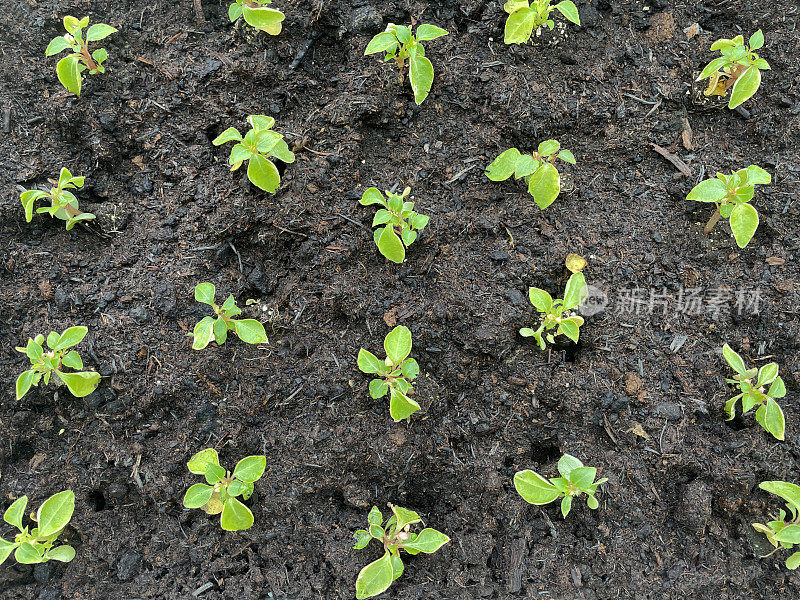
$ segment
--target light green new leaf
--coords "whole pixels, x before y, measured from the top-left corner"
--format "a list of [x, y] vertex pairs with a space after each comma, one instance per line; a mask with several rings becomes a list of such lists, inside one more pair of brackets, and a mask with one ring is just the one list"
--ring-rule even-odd
[[771, 385], [768, 391], [768, 395], [774, 398], [783, 398], [786, 394], [786, 390], [785, 385], [782, 378], [778, 377]]
[[703, 202], [719, 202], [726, 196], [727, 190], [723, 182], [717, 178], [713, 178], [702, 182], [692, 189], [687, 196], [688, 200]]
[[408, 379], [414, 380], [418, 376], [420, 371], [419, 366], [416, 360], [411, 357], [403, 362], [402, 367], [402, 375]]
[[409, 418], [413, 413], [421, 409], [420, 405], [406, 395], [395, 389], [392, 389], [390, 396], [390, 417], [396, 422]]
[[403, 262], [405, 258], [405, 248], [402, 242], [395, 232], [392, 226], [388, 225], [382, 229], [375, 231], [380, 231], [376, 242], [380, 252], [386, 258], [391, 261], [399, 264]]
[[755, 208], [749, 204], [738, 204], [733, 209], [730, 216], [730, 225], [737, 244], [741, 248], [745, 248], [754, 235], [759, 223], [759, 217]]
[[369, 391], [370, 395], [373, 399], [377, 399], [385, 396], [388, 391], [388, 385], [383, 379], [375, 378], [370, 381], [369, 387]]
[[259, 188], [270, 193], [274, 193], [277, 189], [280, 183], [280, 175], [277, 168], [272, 162], [260, 155], [257, 154], [252, 156], [248, 165], [247, 174], [250, 181]]
[[780, 530], [775, 536], [775, 540], [779, 542], [786, 542], [794, 544], [800, 544], [800, 525], [790, 524]]
[[569, 454], [565, 454], [558, 460], [557, 467], [563, 478], [568, 478], [572, 471], [579, 468], [583, 468], [583, 463], [577, 458]]
[[592, 467], [579, 467], [571, 471], [568, 478], [578, 489], [584, 491], [593, 483], [596, 475], [596, 468]]
[[394, 365], [399, 365], [407, 358], [411, 351], [412, 347], [412, 336], [410, 330], [404, 326], [397, 326], [387, 335], [384, 341], [384, 347], [388, 357]]
[[397, 506], [392, 506], [392, 511], [396, 519], [396, 529], [401, 530], [407, 525], [418, 523], [422, 520], [420, 516], [417, 512]]
[[379, 594], [388, 589], [393, 580], [393, 570], [391, 558], [391, 554], [387, 551], [381, 558], [365, 566], [359, 573], [356, 583], [356, 596], [357, 600], [362, 600]]
[[434, 553], [442, 546], [451, 540], [448, 536], [432, 528], [424, 528], [412, 543], [407, 543], [403, 545], [403, 549], [413, 549], [428, 554]]
[[28, 496], [22, 496], [13, 502], [5, 512], [3, 516], [4, 520], [21, 531], [23, 530], [22, 523], [22, 517], [24, 516], [24, 512], [28, 502]]
[[25, 564], [35, 564], [44, 562], [44, 560], [35, 547], [30, 542], [23, 542], [16, 550], [14, 556], [18, 563]]
[[421, 24], [416, 31], [416, 37], [417, 41], [425, 41], [437, 39], [437, 38], [448, 35], [447, 31], [439, 27], [428, 24]]
[[548, 313], [552, 308], [553, 300], [551, 295], [544, 290], [532, 287], [529, 290], [529, 299], [532, 304], [539, 312]]
[[195, 325], [193, 332], [193, 342], [192, 349], [199, 350], [206, 348], [214, 337], [214, 331], [213, 331], [215, 320], [214, 318], [207, 316]]
[[394, 50], [398, 45], [395, 35], [389, 32], [382, 32], [373, 37], [366, 49], [364, 54], [367, 55]]
[[19, 400], [28, 392], [32, 385], [36, 375], [35, 371], [31, 370], [27, 370], [20, 374], [16, 381], [16, 399]]
[[15, 549], [17, 546], [17, 544], [0, 538], [0, 565], [2, 565], [5, 561]]
[[258, 30], [263, 31], [271, 35], [278, 35], [282, 29], [282, 22], [285, 18], [284, 14], [277, 10], [264, 7], [251, 8], [245, 4], [242, 12], [246, 22]]
[[543, 505], [553, 501], [559, 497], [561, 493], [554, 485], [536, 473], [530, 470], [524, 470], [515, 474], [514, 479], [514, 485], [519, 494], [528, 502], [535, 505]]
[[530, 176], [529, 187], [529, 193], [533, 196], [536, 203], [541, 209], [547, 208], [558, 196], [560, 192], [560, 177], [558, 172], [552, 164], [545, 162], [539, 170]]
[[573, 153], [568, 150], [562, 150], [558, 153], [558, 157], [566, 162], [574, 165], [576, 164], [576, 160]]
[[77, 344], [84, 339], [88, 331], [88, 329], [84, 326], [78, 326], [66, 329], [61, 335], [58, 341], [52, 349], [56, 351], [68, 348]]
[[770, 174], [762, 168], [756, 165], [749, 165], [746, 169], [748, 184], [770, 184], [772, 179]]
[[86, 33], [86, 41], [88, 42], [101, 40], [117, 31], [117, 29], [106, 24], [96, 24], [89, 27]]
[[45, 56], [48, 57], [61, 52], [66, 49], [71, 48], [71, 44], [66, 40], [64, 36], [60, 36], [53, 39], [49, 44], [45, 52]]
[[224, 131], [212, 141], [213, 146], [217, 146], [232, 141], [236, 141], [238, 142], [242, 140], [241, 134], [235, 127], [230, 127]]
[[387, 204], [381, 192], [376, 188], [372, 187], [365, 190], [365, 191], [362, 197], [359, 201], [360, 205], [366, 206], [370, 205], [377, 204], [384, 206]]
[[39, 508], [37, 512], [36, 519], [38, 526], [38, 533], [40, 538], [44, 538], [59, 532], [68, 524], [74, 511], [75, 501], [75, 494], [70, 490], [66, 490], [55, 494], [46, 500]]
[[187, 463], [187, 467], [190, 472], [194, 474], [205, 474], [209, 465], [219, 466], [219, 461], [217, 451], [213, 448], [208, 448], [195, 453]]
[[571, 275], [566, 285], [563, 305], [565, 310], [570, 310], [580, 305], [586, 298], [588, 294], [588, 290], [583, 273], [579, 272]]
[[84, 397], [92, 393], [100, 383], [101, 377], [99, 373], [91, 371], [74, 373], [67, 373], [59, 371], [55, 371], [56, 374], [67, 386], [72, 395], [76, 397]]
[[418, 54], [409, 57], [409, 74], [411, 86], [415, 96], [415, 103], [420, 106], [427, 97], [432, 85], [434, 77], [433, 67], [430, 61], [424, 56]]
[[68, 55], [60, 60], [57, 64], [56, 69], [57, 75], [59, 80], [66, 89], [70, 92], [80, 95], [82, 85], [82, 81], [79, 68], [80, 66], [80, 59], [75, 55]]
[[362, 529], [355, 531], [354, 535], [356, 542], [353, 548], [358, 550], [362, 549], [368, 545], [372, 538], [368, 531]]
[[796, 570], [800, 565], [800, 551], [798, 551], [789, 556], [786, 561], [786, 567], [791, 570]]
[[560, 150], [560, 143], [555, 140], [547, 140], [540, 143], [537, 149], [537, 153], [543, 156], [549, 156], [556, 153]]
[[72, 350], [65, 355], [62, 360], [62, 364], [67, 367], [79, 370], [83, 369], [83, 362], [80, 356], [76, 351]]
[[238, 18], [242, 16], [243, 12], [243, 6], [237, 3], [238, 2], [234, 2], [229, 6], [228, 13], [230, 22], [235, 22]]
[[207, 504], [214, 492], [214, 488], [208, 485], [199, 483], [191, 486], [186, 492], [183, 501], [183, 506], [190, 509], [199, 508]]
[[45, 553], [44, 558], [48, 560], [54, 560], [65, 563], [73, 560], [76, 554], [75, 549], [69, 545], [63, 545], [55, 548], [52, 548]]
[[725, 343], [722, 349], [723, 355], [727, 363], [740, 375], [745, 375], [747, 369], [742, 358], [726, 343]]
[[555, 5], [555, 8], [561, 12], [565, 18], [578, 25], [580, 25], [580, 21], [579, 14], [577, 8], [574, 3], [570, 0], [564, 0]]
[[744, 73], [737, 78], [733, 86], [729, 103], [729, 108], [734, 109], [753, 96], [759, 88], [761, 81], [761, 72], [756, 66], [750, 66]]
[[764, 43], [764, 36], [762, 30], [759, 29], [750, 37], [748, 45], [749, 45], [751, 51], [757, 50], [763, 47]]
[[222, 529], [229, 531], [234, 531], [245, 530], [251, 527], [254, 522], [254, 516], [248, 507], [235, 498], [228, 498], [224, 504], [220, 521]]
[[764, 420], [763, 424], [765, 429], [777, 439], [783, 441], [785, 434], [785, 418], [781, 408], [772, 398], [768, 398], [764, 407]]
[[269, 342], [263, 324], [253, 319], [233, 320], [234, 329], [238, 337], [244, 342], [252, 344], [260, 344]]
[[196, 284], [194, 292], [195, 300], [201, 303], [212, 305], [215, 298], [215, 287], [212, 283], [205, 282]]
[[365, 373], [373, 374], [385, 371], [385, 364], [372, 353], [362, 348], [359, 352], [357, 360], [357, 364], [360, 370]]
[[502, 181], [511, 177], [514, 173], [517, 163], [520, 158], [521, 154], [517, 148], [510, 148], [499, 155], [486, 169], [485, 175], [492, 181]]
[[233, 476], [242, 481], [248, 483], [252, 483], [261, 478], [265, 470], [266, 464], [266, 457], [262, 455], [257, 455], [244, 458], [238, 462], [233, 472]]
[[562, 515], [565, 519], [569, 513], [571, 509], [572, 503], [572, 496], [565, 496], [562, 500], [561, 505], [561, 509]]
[[504, 44], [525, 44], [531, 37], [536, 16], [536, 10], [529, 8], [522, 8], [509, 15], [505, 25], [504, 34]]
[[579, 339], [579, 327], [574, 321], [566, 320], [559, 324], [557, 332], [558, 333], [566, 335], [568, 338], [577, 343]]

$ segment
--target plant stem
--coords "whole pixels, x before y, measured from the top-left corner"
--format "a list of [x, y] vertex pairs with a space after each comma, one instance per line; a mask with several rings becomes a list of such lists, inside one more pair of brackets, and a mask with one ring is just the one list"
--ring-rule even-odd
[[708, 235], [713, 229], [721, 217], [719, 205], [716, 210], [705, 226], [703, 232], [704, 234]]

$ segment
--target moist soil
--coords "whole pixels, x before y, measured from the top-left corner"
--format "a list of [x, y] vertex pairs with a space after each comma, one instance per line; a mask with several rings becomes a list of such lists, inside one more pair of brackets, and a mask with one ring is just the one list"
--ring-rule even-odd
[[[76, 491], [76, 512], [62, 538], [78, 548], [73, 563], [0, 567], [0, 597], [7, 599], [352, 598], [358, 569], [380, 556], [377, 543], [355, 552], [352, 537], [372, 505], [393, 503], [416, 510], [453, 540], [436, 554], [412, 556], [385, 598], [788, 599], [800, 596], [800, 577], [782, 566], [787, 552], [761, 559], [770, 549], [749, 526], [781, 508], [778, 500], [757, 488], [761, 480], [800, 480], [800, 370], [799, 167], [800, 83], [796, 2], [578, 1], [583, 26], [568, 25], [523, 47], [502, 44], [504, 13], [499, 0], [275, 2], [287, 15], [284, 31], [276, 38], [227, 22], [227, 1], [113, 2], [7, 1], [2, 20], [0, 268], [1, 490], [2, 507], [26, 493], [34, 506], [62, 488]], [[250, 501], [256, 524], [244, 533], [225, 533], [213, 517], [181, 507], [183, 492], [197, 480], [184, 466], [194, 451], [215, 446], [226, 466], [249, 454], [266, 454], [267, 469]], [[15, 402], [12, 385], [28, 360], [13, 349], [29, 337], [79, 324], [90, 328], [78, 351], [104, 377], [96, 393], [79, 400], [51, 382]], [[761, 53], [772, 65], [755, 97], [736, 112], [705, 99], [691, 80], [711, 58], [711, 42], [759, 28], [768, 40]], [[526, 292], [531, 285], [560, 294], [567, 277], [563, 259], [573, 251], [589, 260], [585, 274], [598, 299], [577, 344], [542, 350], [516, 332], [538, 322]], [[415, 388], [423, 410], [401, 424], [390, 420], [387, 399], [371, 400], [355, 359], [360, 347], [379, 353], [385, 334], [397, 323], [410, 327], [422, 373]], [[227, 166], [228, 147], [215, 148], [210, 141], [229, 125], [245, 129], [248, 114], [271, 114], [298, 154], [274, 196], [262, 192]], [[779, 363], [789, 394], [782, 402], [788, 425], [784, 443], [765, 433], [750, 415], [726, 423], [722, 406], [732, 393], [719, 349], [727, 341], [752, 364]], [[747, 249], [737, 249], [726, 223], [703, 235], [710, 208], [684, 199], [699, 180], [756, 163], [773, 173], [773, 183], [755, 192], [761, 224]], [[426, 44], [437, 75], [430, 97], [418, 108], [390, 64], [362, 53], [367, 41], [388, 24], [413, 20], [445, 26], [451, 35]], [[62, 15], [88, 16], [121, 29], [102, 43], [109, 53], [106, 75], [87, 77], [80, 99], [64, 92], [43, 49], [61, 30]], [[545, 212], [536, 207], [519, 182], [490, 183], [482, 170], [511, 145], [528, 152], [550, 137], [575, 153], [577, 166], [564, 165], [565, 191]], [[580, 499], [564, 520], [556, 503], [542, 508], [526, 504], [513, 489], [513, 474], [528, 467], [550, 477], [562, 452], [571, 452], [609, 478], [594, 512]], [[370, 226], [374, 210], [357, 204], [364, 189], [412, 188], [417, 208], [432, 219], [402, 265], [387, 263], [375, 249]], [[193, 352], [187, 333], [208, 311], [192, 297], [197, 282], [210, 281], [266, 325], [270, 344], [254, 348], [231, 336], [224, 346]], [[79, 203], [98, 219], [67, 233], [62, 222], [40, 214], [26, 224], [18, 193], [54, 179], [63, 165], [88, 178]], [[653, 143], [683, 162], [682, 170], [654, 150]]]

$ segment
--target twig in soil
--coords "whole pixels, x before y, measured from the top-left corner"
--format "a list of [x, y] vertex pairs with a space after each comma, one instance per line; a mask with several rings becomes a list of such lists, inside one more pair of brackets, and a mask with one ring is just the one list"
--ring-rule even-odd
[[240, 273], [244, 274], [242, 261], [240, 253], [238, 251], [233, 244], [229, 240], [228, 244], [233, 251], [236, 255], [238, 259]]
[[358, 222], [351, 218], [341, 213], [336, 213], [336, 216], [338, 216], [368, 231], [370, 231], [371, 230], [362, 224], [363, 223]]
[[660, 105], [661, 101], [659, 100], [653, 101], [649, 101], [638, 97], [628, 93], [623, 93], [623, 96], [633, 99], [645, 104], [652, 105]]
[[706, 235], [710, 234], [710, 233], [716, 225], [720, 219], [721, 215], [719, 207], [718, 206], [714, 213], [705, 226], [702, 232]]
[[474, 164], [466, 168], [461, 171], [450, 179], [445, 182], [445, 184], [449, 184], [454, 182], [462, 178], [468, 172], [478, 165]]
[[685, 162], [680, 159], [677, 155], [671, 153], [657, 144], [651, 143], [651, 145], [655, 151], [676, 167], [681, 173], [687, 177], [691, 177], [691, 170]]
[[212, 582], [206, 582], [206, 583], [197, 588], [192, 594], [195, 597], [197, 597], [215, 586]]
[[4, 109], [3, 120], [3, 132], [7, 135], [10, 131], [10, 125], [11, 109], [12, 108], [8, 107]]
[[303, 45], [298, 51], [289, 67], [289, 72], [293, 71], [298, 67], [310, 48], [322, 35], [322, 31], [316, 31], [312, 32]]
[[549, 529], [552, 536], [554, 540], [558, 538], [557, 531], [554, 525], [547, 514], [540, 507], [540, 511], [544, 517]]
[[201, 1], [202, 0], [194, 0], [193, 3], [196, 16], [198, 23], [205, 24], [206, 22]]
[[284, 228], [273, 223], [273, 226], [278, 229], [284, 232], [304, 237], [305, 238], [310, 237], [306, 234], [288, 229]]

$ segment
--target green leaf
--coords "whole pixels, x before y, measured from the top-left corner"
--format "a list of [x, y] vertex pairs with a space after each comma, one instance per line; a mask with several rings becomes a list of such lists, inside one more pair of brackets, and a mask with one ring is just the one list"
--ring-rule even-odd
[[16, 381], [16, 399], [18, 400], [22, 399], [32, 386], [36, 373], [32, 370], [27, 370], [20, 374]]
[[777, 378], [779, 370], [777, 363], [768, 363], [760, 368], [756, 384], [756, 387], [759, 387], [769, 385]]
[[261, 478], [265, 470], [266, 464], [266, 457], [262, 455], [256, 455], [247, 457], [239, 461], [234, 469], [233, 476], [242, 481], [248, 483], [252, 483]]
[[252, 344], [258, 344], [267, 343], [268, 339], [263, 324], [254, 319], [246, 319], [242, 320], [237, 320], [233, 321], [234, 328], [237, 335], [244, 342]]
[[47, 560], [54, 560], [66, 563], [72, 561], [77, 553], [71, 545], [63, 545], [55, 548], [52, 548], [45, 553], [44, 558]]
[[421, 230], [425, 228], [429, 222], [429, 216], [424, 215], [420, 214], [417, 214], [412, 217], [410, 222], [412, 227], [417, 230]]
[[413, 38], [410, 28], [403, 25], [395, 25], [394, 30], [395, 34], [400, 43], [407, 44]]
[[385, 364], [372, 353], [362, 348], [359, 352], [357, 359], [357, 365], [362, 372], [369, 374], [381, 373], [385, 371]]
[[576, 160], [572, 152], [568, 150], [562, 150], [558, 153], [558, 157], [562, 160], [566, 162], [574, 165], [576, 164]]
[[362, 600], [380, 594], [390, 587], [393, 580], [393, 570], [391, 558], [391, 554], [387, 551], [381, 558], [369, 564], [361, 569], [357, 578], [356, 585], [356, 596], [357, 600]]
[[55, 494], [46, 500], [39, 508], [37, 512], [36, 519], [38, 526], [38, 536], [40, 539], [60, 532], [69, 522], [74, 511], [75, 501], [74, 493], [70, 490], [66, 490]]
[[225, 321], [220, 315], [214, 322], [212, 329], [215, 341], [219, 345], [223, 345], [227, 339], [227, 333], [228, 329]]
[[747, 370], [743, 360], [726, 342], [722, 349], [723, 355], [727, 363], [740, 375], [745, 375]]
[[432, 528], [425, 528], [417, 536], [413, 543], [406, 543], [402, 545], [404, 549], [412, 548], [421, 552], [428, 554], [434, 553], [442, 546], [451, 540], [448, 536]]
[[364, 53], [365, 55], [369, 55], [382, 52], [387, 52], [393, 50], [398, 46], [398, 42], [394, 34], [389, 32], [382, 32], [373, 37], [369, 43]]
[[229, 127], [213, 140], [212, 143], [215, 147], [231, 141], [235, 141], [239, 142], [243, 140], [240, 132], [234, 127]]
[[785, 542], [795, 544], [800, 544], [800, 525], [790, 524], [785, 527], [775, 534], [775, 540], [779, 542]]
[[539, 144], [537, 151], [538, 154], [545, 157], [551, 156], [560, 150], [560, 143], [555, 140], [547, 140]]
[[391, 562], [393, 573], [393, 581], [397, 579], [401, 576], [404, 571], [404, 566], [398, 552], [397, 554], [391, 554]]
[[256, 133], [269, 130], [273, 128], [275, 124], [275, 120], [273, 117], [266, 115], [248, 115], [247, 121], [255, 131], [249, 133]]
[[367, 206], [377, 204], [384, 206], [386, 206], [386, 202], [381, 192], [375, 187], [371, 187], [366, 190], [359, 201], [360, 205]]
[[552, 308], [553, 300], [551, 295], [544, 290], [532, 287], [529, 290], [529, 299], [533, 306], [540, 312], [549, 313]]
[[206, 480], [209, 485], [215, 485], [221, 481], [225, 478], [227, 474], [226, 469], [219, 465], [208, 464], [205, 471], [204, 475]]
[[750, 37], [749, 42], [749, 46], [751, 51], [757, 50], [763, 47], [764, 43], [764, 37], [763, 32], [759, 29]]
[[290, 151], [288, 145], [284, 139], [280, 139], [276, 145], [272, 148], [271, 152], [272, 156], [285, 163], [288, 164], [295, 162], [295, 157], [294, 153]]
[[91, 371], [72, 373], [67, 373], [59, 371], [55, 371], [56, 374], [67, 386], [72, 395], [79, 398], [87, 396], [93, 392], [100, 383], [101, 377], [99, 373]]
[[375, 214], [372, 224], [373, 227], [384, 224], [388, 223], [393, 220], [393, 215], [388, 210], [381, 208]]
[[528, 191], [533, 196], [536, 203], [541, 209], [547, 208], [558, 196], [560, 192], [560, 177], [558, 172], [552, 164], [548, 163], [544, 163], [540, 169], [533, 174], [530, 178]]
[[687, 196], [687, 200], [703, 202], [719, 202], [726, 196], [727, 190], [724, 183], [719, 178], [713, 178], [702, 182], [692, 189]]
[[405, 260], [405, 249], [400, 239], [390, 224], [385, 227], [375, 231], [380, 233], [377, 235], [376, 244], [379, 250], [384, 257], [393, 262], [400, 264]]
[[208, 315], [195, 325], [192, 335], [194, 339], [192, 349], [199, 350], [206, 348], [214, 337], [213, 327], [216, 320]]
[[718, 57], [709, 62], [698, 77], [698, 80], [702, 80], [710, 77], [714, 73], [718, 71], [728, 63], [727, 59], [723, 57]]
[[397, 326], [387, 335], [384, 341], [384, 347], [388, 357], [394, 365], [399, 365], [407, 358], [411, 351], [412, 347], [412, 336], [410, 330], [404, 326]]
[[215, 294], [215, 287], [212, 283], [205, 282], [196, 284], [194, 292], [195, 301], [210, 305], [214, 304]]
[[768, 391], [768, 396], [775, 398], [783, 398], [786, 394], [786, 390], [785, 385], [781, 377], [777, 377], [770, 387]]
[[521, 154], [517, 148], [510, 148], [499, 155], [486, 169], [485, 175], [492, 181], [502, 181], [511, 177], [514, 173], [517, 162], [520, 158]]
[[396, 519], [396, 528], [398, 531], [403, 529], [407, 525], [418, 523], [422, 520], [418, 513], [398, 506], [392, 506], [392, 511]]
[[598, 508], [599, 507], [599, 503], [595, 497], [593, 497], [595, 496], [590, 494], [587, 498], [587, 505], [588, 505], [590, 509], [594, 510]]
[[53, 331], [48, 334], [47, 339], [47, 346], [51, 349], [53, 349], [60, 339], [60, 336], [57, 332]]
[[355, 532], [354, 535], [356, 542], [353, 548], [358, 550], [362, 549], [368, 545], [372, 538], [368, 531], [361, 529]]
[[388, 385], [383, 379], [375, 378], [370, 381], [369, 387], [369, 391], [370, 395], [373, 399], [377, 399], [385, 396], [388, 391]]
[[522, 8], [509, 15], [505, 25], [504, 34], [504, 44], [525, 44], [531, 37], [536, 16], [536, 11], [531, 8]]
[[278, 10], [262, 7], [252, 8], [244, 4], [243, 9], [243, 15], [246, 22], [258, 30], [263, 31], [272, 35], [278, 35], [282, 29], [282, 22], [285, 18], [284, 14]]
[[98, 72], [104, 72], [104, 68], [99, 67], [107, 60], [108, 56], [107, 51], [103, 48], [99, 48], [92, 52], [92, 57], [98, 65]]
[[22, 496], [13, 502], [4, 513], [3, 518], [5, 521], [21, 531], [23, 530], [22, 519], [26, 507], [28, 502], [28, 496]]
[[421, 24], [416, 31], [416, 37], [417, 41], [425, 41], [437, 39], [437, 38], [448, 35], [447, 31], [439, 27], [428, 24]]
[[254, 516], [248, 507], [235, 498], [228, 498], [224, 504], [220, 521], [222, 529], [228, 531], [237, 531], [249, 529], [254, 524]]
[[186, 492], [183, 501], [183, 506], [190, 509], [199, 508], [207, 504], [213, 495], [214, 489], [213, 487], [200, 483], [191, 486]]
[[737, 244], [741, 248], [745, 248], [754, 235], [759, 223], [759, 217], [755, 208], [749, 204], [739, 204], [734, 207], [730, 217], [730, 225]]
[[57, 75], [59, 80], [66, 89], [70, 92], [80, 95], [82, 83], [82, 79], [79, 71], [80, 62], [78, 57], [74, 55], [68, 55], [60, 60], [57, 64], [56, 69]]
[[571, 509], [572, 503], [572, 497], [568, 495], [562, 499], [561, 504], [561, 508], [562, 515], [565, 519], [569, 513]]
[[79, 370], [83, 369], [83, 362], [80, 356], [76, 351], [72, 350], [65, 355], [62, 360], [62, 364], [67, 367]]
[[430, 61], [424, 56], [418, 54], [409, 57], [409, 76], [412, 89], [415, 95], [415, 101], [417, 105], [421, 105], [427, 97], [432, 85], [434, 77], [433, 67]]
[[419, 404], [397, 389], [391, 389], [390, 400], [390, 417], [396, 422], [409, 418], [413, 413], [421, 409]]
[[201, 475], [206, 473], [209, 464], [219, 466], [219, 461], [217, 451], [213, 448], [208, 448], [195, 453], [187, 463], [188, 470], [192, 473]]
[[741, 75], [737, 79], [733, 86], [729, 103], [729, 108], [734, 109], [753, 96], [759, 88], [761, 80], [761, 74], [759, 69], [755, 66], [751, 66]]
[[70, 42], [66, 40], [64, 36], [60, 36], [53, 39], [48, 45], [45, 52], [45, 56], [48, 57], [61, 52], [66, 49], [72, 48]]
[[580, 21], [579, 14], [577, 8], [573, 2], [569, 0], [564, 0], [555, 5], [555, 8], [561, 12], [565, 18], [574, 23], [580, 26]]
[[368, 514], [368, 521], [370, 525], [381, 525], [383, 519], [381, 511], [375, 506], [373, 506]]
[[517, 491], [523, 498], [526, 502], [536, 505], [542, 505], [550, 503], [559, 497], [561, 493], [554, 485], [536, 473], [530, 470], [523, 470], [515, 474], [514, 479], [514, 485]]
[[247, 174], [250, 181], [259, 188], [270, 193], [274, 193], [277, 189], [280, 183], [280, 175], [276, 166], [262, 155], [257, 154], [252, 156], [248, 165]]
[[754, 165], [749, 165], [746, 169], [748, 184], [769, 184], [772, 180], [771, 175], [761, 167]]
[[420, 371], [419, 366], [416, 360], [411, 357], [403, 362], [402, 367], [402, 372], [403, 376], [409, 379], [413, 380], [418, 376]]
[[579, 468], [583, 468], [583, 464], [580, 460], [573, 456], [565, 453], [558, 461], [557, 466], [559, 472], [564, 478], [568, 478], [572, 471]]
[[586, 491], [594, 481], [597, 470], [593, 467], [579, 467], [571, 471], [568, 478], [579, 490]]
[[10, 542], [0, 538], [0, 564], [1, 566], [14, 550], [17, 546], [17, 543]]
[[44, 562], [44, 560], [35, 547], [29, 542], [24, 542], [18, 546], [15, 552], [15, 559], [22, 564], [35, 564]]
[[800, 565], [800, 552], [795, 552], [787, 558], [786, 563], [786, 567], [791, 570], [796, 570]]
[[785, 417], [779, 405], [772, 398], [768, 398], [764, 410], [764, 420], [763, 427], [777, 439], [783, 441], [785, 433]]
[[68, 348], [77, 344], [86, 336], [88, 329], [84, 326], [79, 326], [66, 329], [61, 335], [55, 346], [51, 348], [56, 351]]
[[557, 333], [563, 334], [573, 341], [577, 343], [579, 339], [579, 327], [574, 321], [566, 320], [559, 324], [558, 331]]
[[243, 12], [242, 5], [235, 2], [229, 6], [228, 13], [229, 18], [230, 22], [235, 22], [238, 18], [242, 16]]
[[579, 272], [571, 275], [566, 285], [563, 306], [565, 310], [570, 310], [580, 305], [585, 299], [588, 293], [588, 290], [583, 273]]
[[86, 41], [88, 42], [101, 40], [117, 31], [117, 29], [106, 24], [99, 23], [101, 24], [96, 24], [89, 27], [86, 33]]

